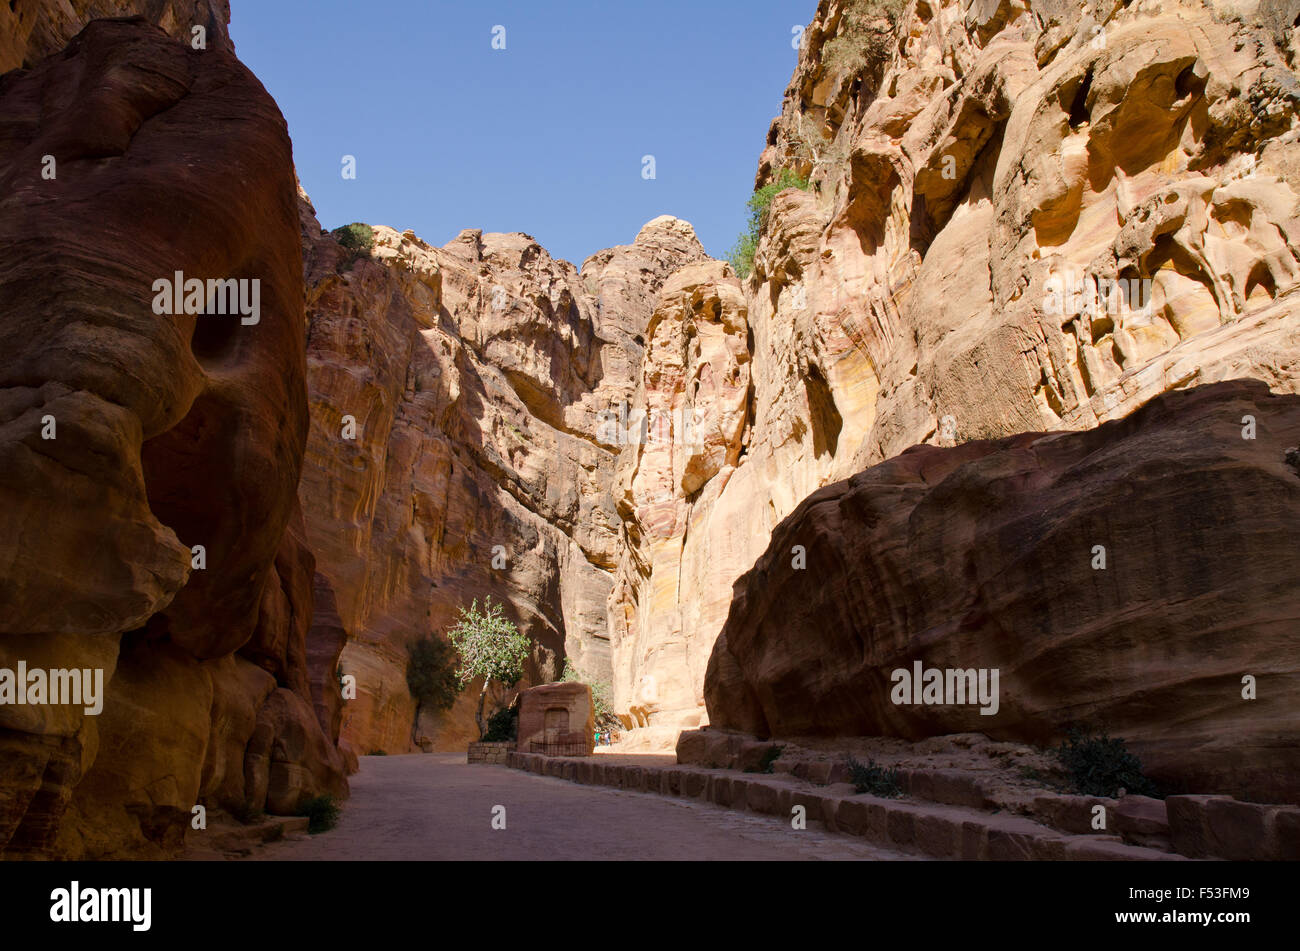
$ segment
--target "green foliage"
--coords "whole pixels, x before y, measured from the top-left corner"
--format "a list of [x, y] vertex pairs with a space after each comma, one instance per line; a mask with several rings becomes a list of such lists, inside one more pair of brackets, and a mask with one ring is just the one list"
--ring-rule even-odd
[[385, 750], [379, 749], [375, 749], [370, 751], [367, 755], [376, 756], [386, 756], [387, 754]]
[[372, 227], [363, 223], [353, 223], [336, 229], [331, 233], [348, 254], [344, 259], [345, 268], [349, 268], [361, 257], [369, 255], [374, 246], [374, 235]]
[[784, 747], [774, 745], [765, 750], [757, 767], [747, 767], [744, 772], [770, 774], [774, 772], [774, 763], [781, 755]]
[[747, 233], [743, 233], [738, 238], [736, 243], [727, 255], [727, 259], [736, 275], [742, 279], [746, 279], [752, 271], [755, 252], [757, 245], [757, 238]]
[[901, 796], [897, 770], [889, 769], [876, 765], [872, 759], [865, 766], [850, 756], [848, 763], [852, 782], [858, 793], [868, 793], [885, 798], [896, 798]]
[[517, 740], [518, 716], [517, 709], [506, 708], [498, 711], [488, 719], [487, 728], [481, 740], [487, 742], [504, 742]]
[[767, 220], [771, 204], [776, 195], [789, 188], [808, 190], [809, 182], [789, 169], [781, 169], [775, 179], [754, 192], [747, 203], [749, 214], [747, 231], [742, 233], [728, 256], [728, 260], [736, 274], [743, 280], [748, 277], [752, 270], [754, 254]]
[[455, 657], [452, 647], [440, 638], [433, 635], [427, 635], [409, 644], [406, 680], [411, 696], [422, 706], [428, 706], [435, 710], [445, 710], [452, 706], [461, 687], [454, 669]]
[[1161, 798], [1153, 783], [1143, 775], [1141, 763], [1137, 756], [1128, 751], [1123, 738], [1110, 738], [1104, 730], [1097, 736], [1090, 730], [1071, 728], [1067, 733], [1067, 738], [1055, 752], [1070, 775], [1073, 787], [1079, 794], [1108, 797], [1114, 797], [1121, 788], [1130, 793]]
[[562, 682], [571, 682], [588, 683], [592, 692], [593, 716], [597, 729], [604, 730], [621, 726], [621, 722], [614, 712], [612, 697], [612, 688], [609, 683], [587, 678], [575, 667], [570, 659], [566, 658], [562, 678]]
[[461, 665], [454, 673], [462, 687], [480, 676], [487, 682], [497, 681], [507, 686], [517, 683], [523, 672], [523, 664], [530, 651], [531, 643], [503, 614], [501, 604], [493, 604], [489, 595], [481, 612], [476, 598], [469, 609], [461, 607], [459, 620], [448, 632], [448, 637], [460, 656]]
[[337, 823], [339, 815], [339, 807], [333, 797], [328, 795], [322, 795], [305, 799], [300, 805], [296, 815], [309, 817], [309, 834], [315, 834], [332, 829]]

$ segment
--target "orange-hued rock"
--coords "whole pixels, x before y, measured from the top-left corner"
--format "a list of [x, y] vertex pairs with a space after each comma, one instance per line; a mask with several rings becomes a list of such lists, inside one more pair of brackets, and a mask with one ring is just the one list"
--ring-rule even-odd
[[[743, 571], [753, 560], [743, 545], [735, 544], [725, 526], [698, 523], [695, 512], [712, 504], [739, 464], [752, 398], [747, 306], [741, 288], [725, 263], [710, 261], [683, 267], [666, 282], [646, 332], [647, 345], [640, 385], [632, 401], [627, 442], [619, 458], [617, 490], [625, 543], [610, 604], [615, 696], [627, 726], [673, 730], [700, 725], [699, 698], [712, 639], [702, 644], [693, 636], [700, 624], [721, 623], [730, 596], [710, 583], [722, 574]], [[691, 532], [705, 532], [708, 545], [685, 547]], [[744, 535], [743, 521], [734, 526]]]
[[[1089, 428], [1122, 417], [1163, 392], [1231, 378], [1260, 378], [1278, 392], [1296, 392], [1298, 244], [1295, 34], [1280, 8], [1225, 20], [1199, 3], [1049, 5], [912, 3], [893, 14], [858, 0], [823, 0], [805, 33], [795, 72], [759, 163], [758, 186], [791, 169], [811, 183], [775, 196], [746, 279], [703, 257], [684, 223], [665, 217], [649, 223], [632, 246], [593, 254], [578, 275], [524, 237], [465, 233], [441, 250], [381, 227], [371, 256], [348, 268], [338, 245], [305, 215], [314, 425], [304, 490], [311, 540], [336, 591], [362, 696], [346, 708], [344, 734], [359, 748], [458, 747], [470, 738], [471, 702], [411, 729], [414, 708], [404, 687], [405, 642], [446, 627], [457, 604], [495, 592], [538, 645], [528, 682], [554, 677], [563, 655], [594, 679], [610, 678], [627, 748], [671, 749], [679, 730], [705, 724], [704, 672], [738, 579], [767, 547], [772, 529], [812, 492], [921, 443], [948, 445], [1024, 432]], [[1079, 309], [1073, 290], [1124, 285], [1102, 309]], [[345, 413], [358, 420], [360, 436], [347, 446], [340, 440]], [[493, 551], [506, 554], [507, 570], [492, 569]]]
[[[176, 852], [197, 803], [266, 807], [241, 781], [254, 726], [291, 735], [277, 761], [311, 775], [281, 778], [276, 807], [294, 790], [342, 794], [342, 758], [314, 711], [314, 693], [333, 683], [334, 666], [319, 648], [310, 656], [314, 561], [291, 525], [307, 425], [302, 268], [290, 143], [277, 107], [251, 73], [220, 45], [199, 51], [138, 19], [93, 21], [64, 51], [3, 79], [0, 100], [0, 300], [5, 301], [0, 378], [0, 667], [103, 668], [106, 694], [99, 716], [71, 707], [0, 706], [0, 741], [8, 752], [0, 808], [0, 847], [6, 854], [75, 857], [162, 857]], [[159, 314], [155, 282], [178, 272], [189, 278], [258, 280], [257, 314]], [[274, 687], [297, 696], [311, 717], [262, 714]]]
[[[700, 692], [704, 661], [725, 619], [733, 584], [767, 546], [772, 529], [809, 493], [924, 442], [941, 446], [1023, 432], [1089, 428], [1127, 415], [1160, 393], [1222, 380], [1254, 377], [1278, 392], [1300, 391], [1300, 255], [1297, 37], [1283, 4], [1262, 4], [1253, 16], [1217, 14], [1202, 3], [971, 4], [942, 0], [906, 4], [890, 21], [877, 3], [823, 0], [802, 38], [798, 63], [760, 161], [757, 186], [788, 169], [811, 179], [809, 190], [786, 189], [775, 197], [743, 290], [748, 330], [748, 419], [735, 456], [702, 483], [673, 486], [665, 465], [656, 496], [619, 497], [628, 539], [611, 607], [617, 709], [634, 729], [624, 743], [669, 749], [678, 729], [707, 721]], [[1116, 291], [1111, 309], [1078, 313], [1066, 291], [1120, 280], [1137, 282], [1138, 300]], [[645, 381], [669, 380], [651, 350], [643, 370]]]
[[[1300, 396], [1271, 394], [1259, 381], [1231, 381], [1160, 396], [1128, 417], [1086, 432], [1029, 434], [949, 448], [919, 447], [811, 495], [778, 527], [765, 554], [736, 584], [734, 603], [710, 663], [704, 691], [712, 725], [766, 736], [877, 735], [914, 739], [963, 731], [1045, 745], [1060, 739], [1069, 725], [1102, 726], [1127, 739], [1152, 776], [1175, 791], [1222, 791], [1264, 801], [1294, 801], [1300, 794], [1300, 686], [1293, 526], [1300, 515], [1300, 471], [1287, 451], [1300, 444]], [[926, 668], [998, 671], [998, 701], [990, 715], [977, 703], [898, 703], [894, 670], [912, 671], [918, 661]], [[1243, 438], [1243, 417], [1256, 420], [1255, 438]], [[795, 545], [806, 550], [806, 568], [792, 562]], [[1253, 700], [1245, 697], [1245, 677], [1254, 678]]]
[[[605, 604], [617, 559], [619, 523], [611, 489], [619, 443], [604, 427], [609, 413], [634, 392], [654, 295], [671, 270], [705, 256], [688, 224], [667, 216], [648, 223], [632, 244], [598, 253], [578, 269], [552, 258], [527, 235], [466, 232], [442, 248], [432, 248], [413, 234], [376, 225], [374, 250], [353, 263], [331, 236], [323, 236], [304, 196], [302, 221], [308, 282], [308, 376], [311, 395], [311, 427], [301, 487], [308, 539], [336, 599], [337, 618], [350, 637], [340, 665], [357, 682], [357, 698], [344, 703], [342, 735], [358, 753], [461, 748], [478, 738], [474, 720], [479, 685], [473, 683], [448, 712], [425, 710], [418, 725], [405, 677], [409, 642], [428, 633], [442, 636], [462, 607], [491, 595], [535, 645], [522, 685], [557, 679], [567, 656], [590, 678], [611, 679]], [[493, 687], [492, 704], [509, 697]]]
[[[228, 0], [15, 0], [7, 4], [0, 4], [0, 73], [22, 67], [30, 67], [44, 57], [61, 51], [92, 19], [143, 16], [175, 38], [191, 44], [201, 35], [208, 49], [233, 49], [229, 36], [230, 6]], [[204, 28], [202, 34], [194, 33], [195, 26]]]

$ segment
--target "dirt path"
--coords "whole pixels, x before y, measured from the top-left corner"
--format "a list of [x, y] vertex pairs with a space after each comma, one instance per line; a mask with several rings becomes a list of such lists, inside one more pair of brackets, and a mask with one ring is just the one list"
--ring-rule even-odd
[[[816, 824], [798, 832], [777, 818], [735, 812], [696, 801], [582, 785], [498, 766], [466, 765], [464, 754], [362, 757], [360, 773], [351, 778], [352, 798], [344, 805], [338, 826], [326, 834], [268, 845], [251, 857], [260, 860], [401, 859], [415, 860], [618, 859], [751, 860], [860, 859], [893, 860], [915, 858], [868, 845], [855, 838], [826, 833]], [[492, 829], [492, 812], [495, 805], [506, 806], [506, 829]]]

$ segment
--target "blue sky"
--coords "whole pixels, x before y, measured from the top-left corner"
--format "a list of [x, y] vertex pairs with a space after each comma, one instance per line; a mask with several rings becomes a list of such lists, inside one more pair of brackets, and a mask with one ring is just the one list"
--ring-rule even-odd
[[[237, 53], [275, 97], [288, 122], [300, 177], [327, 229], [357, 220], [411, 230], [438, 246], [466, 228], [532, 234], [555, 256], [579, 263], [595, 250], [631, 242], [642, 224], [661, 213], [690, 220], [708, 252], [723, 257], [744, 225], [758, 157], [796, 61], [791, 29], [812, 19], [816, 0], [533, 0], [526, 2], [411, 0], [234, 0], [231, 29]], [[341, 178], [343, 155], [356, 156], [356, 180]], [[656, 179], [642, 179], [642, 156], [654, 155]], [[505, 50], [492, 49], [493, 27], [505, 26]]]

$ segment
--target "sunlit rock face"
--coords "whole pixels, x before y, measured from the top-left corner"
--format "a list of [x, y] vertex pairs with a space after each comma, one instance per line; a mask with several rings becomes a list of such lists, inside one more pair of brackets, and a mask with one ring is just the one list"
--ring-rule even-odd
[[522, 685], [559, 679], [566, 657], [591, 678], [611, 679], [606, 604], [618, 559], [621, 525], [611, 491], [621, 440], [615, 423], [635, 390], [654, 300], [665, 277], [688, 262], [706, 258], [689, 224], [667, 216], [648, 223], [632, 244], [597, 253], [578, 268], [551, 257], [528, 235], [465, 232], [442, 248], [432, 248], [412, 233], [375, 226], [373, 251], [353, 261], [332, 237], [324, 235], [304, 200], [311, 426], [301, 492], [311, 546], [336, 596], [338, 617], [349, 635], [341, 669], [357, 679], [358, 695], [343, 706], [343, 735], [357, 752], [463, 748], [478, 737], [474, 717], [479, 685], [472, 685], [449, 711], [417, 711], [405, 679], [410, 641], [425, 635], [443, 636], [461, 608], [491, 595], [535, 645]]
[[[844, 415], [859, 421], [849, 446], [858, 468], [945, 433], [958, 440], [1043, 428], [1079, 428], [1124, 415], [1160, 391], [1242, 375], [1292, 389], [1290, 299], [1296, 281], [1294, 32], [1277, 17], [1229, 19], [1198, 3], [1067, 5], [922, 4], [909, 5], [885, 54], [855, 71], [836, 42], [867, 4], [822, 3], [761, 163], [760, 181], [786, 166], [811, 176], [814, 192], [774, 206], [774, 222], [756, 268], [762, 298], [779, 300], [778, 290], [803, 284], [830, 363], [842, 351], [867, 360], [870, 371], [849, 376], [874, 387], [870, 408]], [[818, 211], [815, 239], [801, 244], [787, 240], [782, 217]], [[829, 374], [837, 407], [842, 383]]]
[[[256, 79], [225, 49], [196, 50], [141, 19], [94, 21], [61, 52], [0, 80], [0, 302], [4, 310], [0, 376], [0, 668], [98, 669], [106, 681], [102, 710], [89, 716], [77, 705], [0, 705], [0, 738], [6, 760], [0, 792], [0, 846], [7, 856], [162, 857], [178, 851], [196, 805], [290, 812], [302, 795], [346, 795], [342, 758], [313, 704], [336, 666], [327, 651], [310, 652], [314, 560], [291, 528], [307, 424], [302, 274], [291, 151], [283, 117]], [[160, 313], [157, 281], [175, 281], [178, 272], [188, 280], [258, 281], [257, 308], [248, 315], [201, 312]]]
[[[702, 703], [703, 666], [726, 615], [734, 582], [768, 546], [771, 530], [809, 493], [924, 442], [947, 446], [1022, 432], [1087, 428], [1128, 415], [1160, 393], [1226, 379], [1254, 378], [1285, 394], [1297, 390], [1297, 191], [1300, 187], [1296, 125], [1297, 2], [1217, 9], [1198, 3], [910, 3], [891, 21], [876, 4], [826, 1], [804, 33], [796, 70], [760, 161], [757, 186], [787, 168], [811, 180], [808, 191], [788, 190], [775, 197], [744, 293], [750, 407], [735, 459], [700, 484], [672, 486], [666, 465], [654, 506], [620, 503], [635, 534], [610, 607], [618, 698], [630, 721], [649, 726], [629, 742], [658, 747], [680, 727], [709, 719]], [[644, 378], [662, 377], [649, 354]]]

